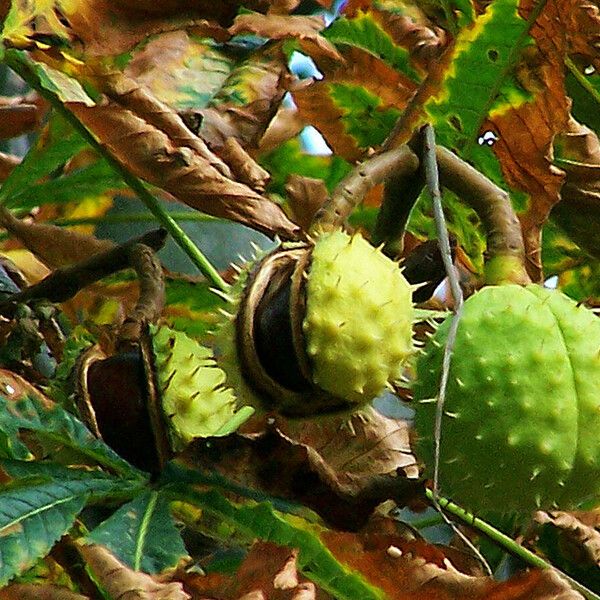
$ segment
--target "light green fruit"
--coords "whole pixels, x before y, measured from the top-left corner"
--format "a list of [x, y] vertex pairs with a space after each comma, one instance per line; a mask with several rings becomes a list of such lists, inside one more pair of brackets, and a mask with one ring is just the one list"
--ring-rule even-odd
[[163, 411], [169, 421], [171, 442], [174, 449], [180, 449], [195, 438], [226, 435], [232, 432], [252, 414], [253, 410], [248, 406], [236, 411], [236, 398], [232, 390], [225, 385], [225, 374], [216, 364], [211, 351], [183, 333], [164, 326], [158, 327], [152, 326], [151, 331], [152, 345], [156, 378], [162, 402]]
[[[600, 320], [588, 309], [578, 306], [562, 293], [535, 286], [504, 285], [484, 288], [465, 302], [452, 357], [443, 416], [440, 455], [440, 483], [442, 492], [474, 512], [499, 511], [527, 511], [539, 508], [569, 508], [600, 494]], [[448, 318], [432, 337], [417, 364], [417, 381], [414, 388], [416, 413], [417, 455], [427, 466], [427, 474], [432, 476], [434, 453], [433, 431], [442, 360], [450, 323]]]
[[412, 289], [395, 263], [357, 234], [352, 237], [341, 231], [321, 235], [314, 246], [306, 287], [306, 313], [303, 324], [307, 351], [312, 367], [314, 382], [324, 390], [354, 403], [368, 402], [382, 392], [387, 385], [400, 379], [405, 362], [412, 352]]
[[358, 234], [351, 236], [341, 231], [320, 234], [312, 244], [286, 244], [250, 267], [245, 287], [232, 290], [230, 310], [235, 316], [219, 327], [216, 339], [217, 354], [221, 356], [219, 363], [228, 373], [228, 379], [248, 402], [274, 408], [289, 416], [307, 416], [346, 409], [368, 402], [401, 378], [406, 361], [412, 353], [412, 288], [402, 275], [398, 265], [372, 246]]

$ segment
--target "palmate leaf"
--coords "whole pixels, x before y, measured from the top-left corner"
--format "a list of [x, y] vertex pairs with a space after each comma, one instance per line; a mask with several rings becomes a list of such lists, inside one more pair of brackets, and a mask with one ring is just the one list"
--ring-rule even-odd
[[353, 18], [342, 17], [334, 21], [323, 33], [324, 37], [337, 45], [346, 45], [360, 48], [379, 58], [396, 70], [403, 73], [417, 83], [421, 78], [410, 63], [409, 51], [396, 43], [390, 34], [384, 28], [384, 23], [378, 20], [374, 13], [361, 11]]
[[122, 498], [133, 495], [140, 487], [140, 481], [126, 480], [99, 472], [71, 469], [54, 464], [3, 460], [0, 464], [4, 472], [15, 478], [16, 482], [0, 488], [0, 586], [4, 585], [13, 577], [29, 568], [40, 558], [49, 552], [55, 542], [68, 531], [79, 513], [88, 501], [109, 498]]
[[37, 442], [53, 447], [67, 448], [82, 459], [86, 459], [129, 478], [145, 479], [143, 474], [122, 458], [103, 442], [95, 437], [80, 421], [59, 406], [51, 403], [43, 404], [39, 398], [27, 397], [11, 401], [0, 395], [0, 432], [9, 439], [17, 450], [8, 458], [22, 458], [28, 454], [26, 446], [16, 438], [20, 429], [32, 432]]
[[327, 531], [301, 518], [277, 512], [269, 502], [242, 505], [232, 503], [216, 491], [200, 492], [189, 487], [176, 485], [165, 489], [174, 496], [201, 508], [208, 513], [216, 517], [235, 529], [236, 533], [250, 539], [257, 538], [280, 545], [297, 548], [299, 552], [297, 562], [299, 570], [338, 600], [383, 600], [388, 597], [382, 590], [372, 585], [360, 575], [338, 561], [319, 537], [321, 531]]
[[531, 95], [507, 76], [514, 65], [520, 50], [526, 42], [531, 42], [527, 34], [530, 25], [518, 13], [518, 0], [497, 0], [477, 19], [472, 27], [461, 32], [456, 40], [451, 59], [451, 68], [446, 69], [439, 92], [425, 103], [425, 109], [433, 123], [439, 143], [460, 153], [466, 158], [470, 158], [471, 151], [475, 145], [480, 129], [491, 110], [504, 110], [507, 105], [512, 108], [531, 99]]
[[85, 542], [104, 545], [121, 561], [134, 570], [154, 574], [176, 566], [179, 561], [188, 555], [169, 509], [169, 502], [160, 492], [149, 491], [123, 506], [110, 517], [86, 536]]
[[110, 190], [114, 190], [124, 187], [122, 181], [111, 167], [105, 161], [101, 160], [54, 179], [33, 185], [29, 185], [10, 199], [8, 204], [12, 207], [28, 210], [46, 203], [61, 204], [72, 202], [81, 201], [87, 198], [96, 198]]
[[[77, 153], [87, 147], [86, 142], [61, 118], [55, 116], [50, 120], [45, 133], [29, 151], [20, 164], [13, 170], [0, 189], [0, 202], [4, 203], [9, 206], [13, 205], [20, 194], [27, 193], [31, 185], [63, 165]], [[44, 199], [42, 195], [37, 202], [42, 203]]]

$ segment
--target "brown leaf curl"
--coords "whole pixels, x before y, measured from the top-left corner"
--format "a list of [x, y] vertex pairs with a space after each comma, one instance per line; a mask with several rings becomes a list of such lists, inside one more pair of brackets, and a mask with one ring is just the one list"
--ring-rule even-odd
[[82, 557], [95, 576], [98, 581], [111, 597], [130, 600], [190, 600], [191, 596], [184, 591], [181, 582], [172, 582], [168, 583], [160, 582], [145, 573], [134, 571], [124, 565], [102, 546], [94, 544], [92, 545], [79, 545], [79, 551]]

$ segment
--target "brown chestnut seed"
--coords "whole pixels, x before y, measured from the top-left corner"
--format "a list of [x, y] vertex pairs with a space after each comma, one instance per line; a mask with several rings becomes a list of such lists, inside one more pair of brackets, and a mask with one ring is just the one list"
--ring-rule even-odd
[[87, 391], [96, 422], [97, 431], [105, 442], [124, 458], [139, 468], [146, 471], [155, 471], [158, 464], [158, 458], [147, 406], [148, 389], [140, 350], [123, 353], [92, 362], [87, 369]]

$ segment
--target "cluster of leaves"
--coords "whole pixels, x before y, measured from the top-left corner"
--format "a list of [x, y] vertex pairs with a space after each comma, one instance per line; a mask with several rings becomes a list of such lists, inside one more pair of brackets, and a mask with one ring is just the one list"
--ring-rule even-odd
[[[69, 0], [3, 2], [2, 61], [30, 87], [0, 102], [0, 138], [37, 133], [26, 155], [0, 154], [0, 221], [11, 236], [3, 244], [2, 294], [10, 294], [46, 275], [115, 248], [113, 243], [91, 236], [95, 226], [120, 217], [110, 212], [118, 199], [137, 194], [151, 212], [136, 217], [160, 221], [206, 277], [167, 275], [164, 320], [193, 336], [204, 338], [222, 301], [209, 291], [229, 275], [217, 273], [160, 201], [176, 200], [199, 212], [184, 212], [181, 219], [227, 219], [283, 239], [297, 238], [356, 163], [406, 142], [421, 123], [432, 122], [439, 141], [510, 193], [520, 217], [533, 279], [557, 275], [559, 285], [575, 299], [597, 303], [599, 247], [596, 223], [600, 188], [598, 35], [600, 9], [591, 1], [468, 0], [418, 3], [407, 0], [275, 1], [222, 2]], [[525, 571], [519, 562], [507, 582], [495, 581], [464, 550], [432, 544], [380, 507], [385, 499], [420, 511], [427, 504], [410, 446], [408, 421], [387, 418], [372, 410], [299, 424], [280, 418], [227, 438], [193, 443], [157, 474], [140, 471], [98, 438], [74, 414], [79, 403], [71, 377], [81, 351], [97, 342], [110, 349], [115, 327], [134, 307], [137, 282], [123, 273], [93, 284], [55, 309], [40, 303], [2, 317], [0, 328], [0, 476], [0, 598], [343, 598], [581, 598], [553, 569]], [[596, 514], [539, 514], [529, 542], [587, 586], [599, 592]], [[450, 192], [444, 197], [465, 286], [477, 285], [485, 243], [474, 213]], [[406, 253], [434, 236], [431, 210], [425, 197], [413, 208], [405, 242]], [[385, 192], [376, 185], [351, 217], [352, 225], [370, 235]], [[300, 133], [305, 125], [317, 127], [334, 154], [312, 157], [304, 152]], [[290, 60], [300, 55], [311, 58], [316, 69], [302, 80], [290, 70]], [[508, 561], [491, 548], [486, 557], [501, 570]]]

